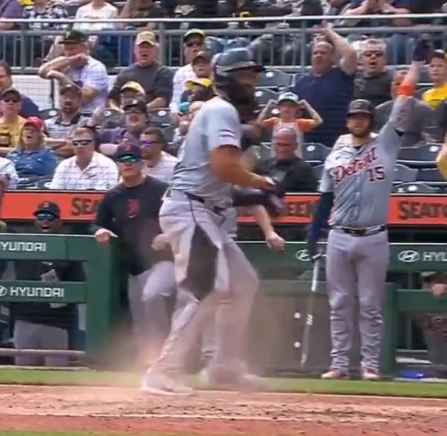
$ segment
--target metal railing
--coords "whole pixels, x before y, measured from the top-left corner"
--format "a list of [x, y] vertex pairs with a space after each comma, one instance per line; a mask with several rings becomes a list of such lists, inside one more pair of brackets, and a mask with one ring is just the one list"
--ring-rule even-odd
[[[150, 22], [157, 25], [156, 33], [158, 37], [160, 48], [160, 61], [167, 66], [177, 67], [183, 63], [182, 36], [187, 29], [193, 27], [206, 28], [210, 46], [213, 51], [240, 44], [251, 44], [265, 65], [273, 65], [292, 70], [305, 66], [308, 62], [310, 44], [314, 35], [319, 31], [318, 27], [323, 19], [336, 24], [337, 32], [353, 41], [360, 40], [367, 36], [386, 38], [392, 63], [406, 63], [413, 39], [424, 35], [430, 37], [438, 49], [446, 46], [444, 24], [447, 14], [415, 14], [409, 15], [319, 16], [287, 17], [273, 17], [194, 19], [121, 19], [107, 20], [108, 25], [113, 22], [124, 29], [106, 30], [90, 35], [99, 36], [99, 46], [95, 49], [98, 57], [105, 56], [107, 65], [111, 71], [131, 63], [133, 39], [139, 28]], [[39, 63], [46, 55], [54, 39], [62, 31], [30, 31], [27, 25], [37, 20], [16, 19], [7, 21], [13, 21], [17, 29], [2, 33], [0, 37], [0, 55], [22, 73], [35, 71]], [[107, 21], [98, 19], [82, 20], [58, 20], [58, 23], [102, 23]], [[51, 23], [55, 20], [39, 20], [40, 24]], [[252, 26], [260, 26], [255, 28], [246, 28], [247, 23]], [[406, 25], [395, 25], [397, 20]]]

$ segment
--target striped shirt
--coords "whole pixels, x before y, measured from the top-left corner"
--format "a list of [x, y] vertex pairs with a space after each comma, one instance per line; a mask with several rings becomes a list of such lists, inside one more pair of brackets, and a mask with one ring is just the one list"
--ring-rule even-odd
[[55, 139], [65, 139], [69, 138], [72, 132], [84, 121], [89, 119], [79, 113], [68, 123], [63, 122], [59, 115], [48, 119], [45, 121], [46, 131], [49, 137]]
[[86, 113], [92, 113], [94, 109], [105, 106], [108, 98], [109, 79], [105, 65], [93, 57], [89, 56], [87, 64], [81, 68], [70, 67], [65, 74], [75, 83], [82, 88], [87, 87], [91, 87], [98, 91], [97, 95], [90, 102], [86, 103], [81, 106], [81, 112]]
[[154, 166], [150, 168], [147, 164], [142, 171], [145, 176], [150, 176], [166, 183], [170, 181], [174, 172], [175, 165], [177, 164], [178, 159], [166, 152], [162, 151], [160, 161]]
[[57, 167], [53, 178], [50, 184], [50, 189], [61, 190], [109, 190], [117, 184], [119, 179], [118, 168], [113, 160], [95, 151], [92, 158], [88, 166], [82, 170], [78, 165], [76, 161], [76, 156], [63, 160]]

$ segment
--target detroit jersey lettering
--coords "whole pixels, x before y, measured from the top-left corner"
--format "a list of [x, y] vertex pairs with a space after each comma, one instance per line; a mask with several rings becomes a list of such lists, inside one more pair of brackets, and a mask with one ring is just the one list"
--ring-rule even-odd
[[334, 192], [334, 204], [329, 224], [335, 226], [357, 227], [361, 228], [381, 225], [387, 222], [389, 207], [389, 196], [392, 188], [394, 168], [401, 142], [401, 136], [395, 129], [392, 123], [388, 123], [377, 136], [373, 137], [370, 143], [358, 148], [352, 146], [352, 138], [351, 134], [341, 136], [338, 142], [326, 160], [320, 187], [320, 192]]

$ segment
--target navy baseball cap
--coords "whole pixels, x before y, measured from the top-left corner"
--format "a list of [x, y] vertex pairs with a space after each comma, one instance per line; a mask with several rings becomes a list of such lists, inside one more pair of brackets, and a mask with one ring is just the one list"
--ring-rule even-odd
[[61, 213], [59, 206], [56, 203], [47, 201], [40, 204], [38, 206], [33, 215], [37, 217], [37, 215], [43, 213], [47, 213], [59, 218]]
[[147, 108], [146, 104], [143, 100], [139, 99], [132, 99], [123, 106], [123, 110], [126, 111], [130, 109], [134, 108], [145, 114], [147, 114]]
[[123, 160], [126, 158], [133, 159], [131, 158], [140, 160], [142, 157], [141, 147], [138, 145], [131, 143], [126, 143], [118, 146], [117, 150], [115, 154], [115, 159], [118, 160]]

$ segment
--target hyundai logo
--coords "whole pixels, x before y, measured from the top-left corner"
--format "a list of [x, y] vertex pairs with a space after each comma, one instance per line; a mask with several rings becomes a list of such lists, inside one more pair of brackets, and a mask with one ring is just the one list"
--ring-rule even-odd
[[295, 256], [298, 261], [304, 262], [308, 262], [310, 261], [310, 257], [307, 250], [305, 249], [297, 251], [297, 252]]
[[2, 297], [6, 296], [8, 292], [8, 288], [4, 286], [1, 286], [0, 284], [0, 297]]
[[421, 257], [420, 253], [414, 250], [406, 250], [400, 252], [397, 257], [399, 261], [406, 263], [413, 263], [418, 261], [422, 258]]

